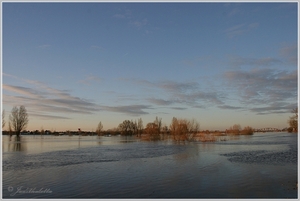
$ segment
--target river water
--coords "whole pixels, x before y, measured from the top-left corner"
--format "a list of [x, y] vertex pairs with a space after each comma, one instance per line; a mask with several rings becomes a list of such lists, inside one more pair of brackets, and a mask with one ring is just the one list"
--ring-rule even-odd
[[298, 198], [298, 141], [297, 134], [283, 133], [256, 133], [253, 135], [228, 137], [228, 141], [206, 142], [176, 143], [171, 140], [155, 141], [143, 141], [135, 137], [114, 136], [110, 137], [100, 136], [24, 136], [18, 141], [14, 137], [2, 136], [2, 174], [3, 178], [2, 193], [2, 198]]

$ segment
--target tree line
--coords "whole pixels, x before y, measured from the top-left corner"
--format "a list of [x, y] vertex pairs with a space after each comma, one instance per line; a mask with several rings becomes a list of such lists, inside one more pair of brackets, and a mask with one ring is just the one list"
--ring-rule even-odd
[[143, 134], [147, 135], [149, 140], [158, 140], [162, 139], [166, 135], [171, 135], [175, 141], [188, 141], [192, 140], [196, 133], [198, 133], [200, 128], [200, 124], [194, 119], [190, 120], [186, 119], [180, 119], [173, 117], [172, 121], [169, 127], [162, 124], [162, 118], [156, 117], [154, 121], [147, 123], [146, 127], [143, 126], [143, 122], [141, 118], [137, 120], [139, 121], [126, 120], [119, 124], [118, 128], [122, 135], [135, 135], [140, 137]]
[[[200, 123], [193, 119], [184, 119], [173, 117], [170, 125], [168, 126], [162, 124], [162, 118], [156, 117], [153, 122], [148, 122], [144, 128], [142, 117], [136, 121], [130, 120], [125, 120], [121, 123], [118, 126], [113, 132], [122, 135], [135, 135], [139, 137], [143, 134], [146, 134], [150, 140], [158, 140], [162, 139], [166, 135], [171, 135], [174, 141], [192, 141], [200, 130]], [[19, 107], [14, 106], [11, 111], [9, 118], [8, 127], [10, 135], [14, 134], [19, 137], [22, 130], [24, 130], [28, 124], [29, 120], [27, 111], [25, 107], [22, 105]], [[226, 134], [243, 135], [249, 135], [253, 134], [253, 130], [250, 126], [246, 126], [243, 130], [239, 124], [235, 124], [225, 131]], [[298, 108], [292, 109], [293, 116], [289, 117], [288, 123], [290, 126], [288, 129], [289, 132], [298, 132]], [[96, 134], [99, 136], [109, 132], [108, 131], [104, 132], [101, 120], [96, 127]], [[5, 118], [5, 112], [3, 109], [2, 114], [2, 129], [6, 125]], [[42, 129], [41, 133], [44, 133], [44, 130]]]

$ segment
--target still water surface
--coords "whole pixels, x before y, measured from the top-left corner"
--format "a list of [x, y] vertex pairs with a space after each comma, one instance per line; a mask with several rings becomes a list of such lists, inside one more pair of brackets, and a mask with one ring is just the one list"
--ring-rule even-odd
[[298, 198], [298, 154], [297, 135], [286, 133], [256, 133], [251, 136], [242, 136], [228, 137], [227, 141], [203, 143], [199, 142], [185, 143], [175, 143], [171, 140], [158, 141], [154, 142], [142, 141], [138, 138], [118, 136], [111, 137], [85, 136], [22, 136], [20, 141], [16, 141], [15, 137], [3, 136], [2, 143], [3, 198]]

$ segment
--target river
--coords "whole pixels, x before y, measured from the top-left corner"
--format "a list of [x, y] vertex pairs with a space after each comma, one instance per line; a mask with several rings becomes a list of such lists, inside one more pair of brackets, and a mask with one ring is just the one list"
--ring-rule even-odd
[[142, 141], [137, 137], [115, 136], [110, 137], [100, 136], [22, 136], [20, 140], [16, 141], [15, 137], [2, 136], [2, 194], [3, 198], [122, 198], [236, 198], [298, 198], [298, 134], [282, 133], [257, 133], [253, 135], [228, 137], [228, 141], [206, 142], [176, 143], [171, 140], [155, 141]]

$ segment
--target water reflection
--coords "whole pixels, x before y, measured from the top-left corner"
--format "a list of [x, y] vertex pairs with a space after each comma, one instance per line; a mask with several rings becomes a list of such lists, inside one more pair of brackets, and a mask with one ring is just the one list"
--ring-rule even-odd
[[129, 143], [136, 142], [137, 139], [133, 139], [135, 138], [132, 136], [121, 136], [120, 141], [120, 143]]
[[103, 144], [101, 140], [101, 136], [97, 136], [97, 141], [98, 145], [102, 145]]
[[78, 135], [78, 148], [80, 148], [80, 136], [82, 135]]
[[9, 152], [14, 151], [23, 152], [21, 151], [26, 151], [27, 149], [26, 145], [26, 141], [25, 138], [24, 138], [20, 136], [9, 136], [9, 139], [7, 145], [7, 151]]
[[[3, 136], [3, 198], [10, 198], [235, 198], [239, 197], [246, 198], [279, 198], [284, 197], [297, 198], [297, 191], [287, 189], [296, 188], [297, 176], [297, 154], [297, 136], [283, 133], [282, 134], [243, 136], [233, 136], [232, 141], [220, 142], [185, 142], [175, 142], [171, 139], [162, 141], [146, 142], [134, 136], [115, 136], [111, 137], [99, 136], [23, 136], [19, 139], [15, 137]], [[50, 188], [53, 194], [21, 194], [11, 197], [8, 189], [9, 185], [15, 188], [22, 186], [27, 188], [36, 187]], [[277, 162], [283, 161], [278, 165], [257, 160], [265, 156]], [[251, 163], [246, 163], [241, 160], [229, 160], [233, 157], [241, 157], [244, 161], [248, 158], [253, 159]], [[294, 160], [290, 162], [285, 160], [286, 156]], [[258, 151], [263, 151], [258, 154], [252, 155]], [[290, 146], [294, 147], [291, 152]]]

